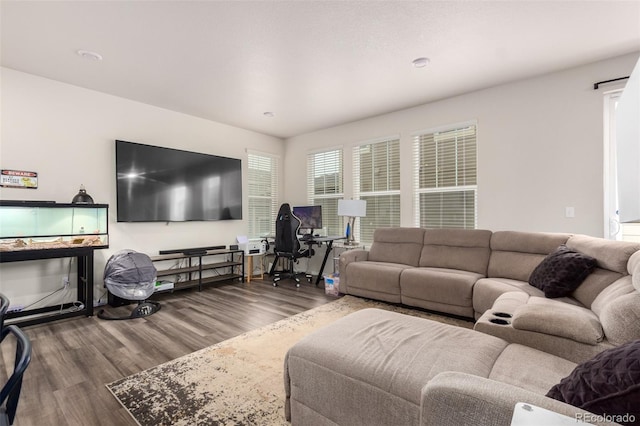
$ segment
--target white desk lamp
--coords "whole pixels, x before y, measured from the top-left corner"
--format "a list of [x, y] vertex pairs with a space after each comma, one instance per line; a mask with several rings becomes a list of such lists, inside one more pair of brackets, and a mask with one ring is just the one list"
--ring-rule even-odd
[[350, 230], [349, 234], [345, 243], [347, 245], [355, 245], [354, 236], [353, 237], [354, 232], [355, 218], [358, 217], [366, 217], [366, 200], [338, 200], [338, 216], [344, 216], [348, 217], [349, 222]]

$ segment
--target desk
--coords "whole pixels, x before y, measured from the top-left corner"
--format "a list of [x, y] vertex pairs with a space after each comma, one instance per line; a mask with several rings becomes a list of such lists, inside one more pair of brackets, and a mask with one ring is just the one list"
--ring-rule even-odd
[[[311, 249], [313, 245], [318, 245], [319, 247], [322, 243], [326, 243], [326, 248], [321, 267], [317, 276], [315, 284], [317, 286], [322, 278], [324, 269], [329, 255], [333, 247], [333, 243], [334, 241], [346, 239], [346, 236], [328, 236], [326, 237], [315, 237], [304, 240], [300, 238], [299, 243], [307, 245]], [[269, 271], [269, 275], [272, 276], [274, 272], [278, 258], [277, 255]]]
[[319, 245], [326, 242], [326, 248], [321, 267], [317, 276], [315, 284], [317, 286], [322, 278], [324, 269], [329, 255], [333, 247], [333, 243], [334, 241], [346, 239], [346, 236], [328, 236], [326, 237], [314, 237], [307, 240], [300, 240], [300, 242], [307, 245], [311, 248], [314, 244]]

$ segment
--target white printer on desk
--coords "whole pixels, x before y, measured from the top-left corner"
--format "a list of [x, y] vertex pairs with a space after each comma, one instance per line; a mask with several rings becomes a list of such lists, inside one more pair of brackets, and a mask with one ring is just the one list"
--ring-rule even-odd
[[264, 241], [249, 241], [246, 236], [237, 236], [238, 248], [244, 251], [245, 255], [254, 254], [264, 254], [266, 251], [266, 245]]

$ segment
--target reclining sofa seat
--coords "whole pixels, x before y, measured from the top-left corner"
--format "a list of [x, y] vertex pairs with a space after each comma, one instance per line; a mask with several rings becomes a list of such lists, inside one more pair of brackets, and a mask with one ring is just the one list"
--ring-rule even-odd
[[465, 317], [474, 317], [472, 302], [474, 285], [480, 279], [486, 276], [490, 252], [491, 231], [485, 230], [439, 229], [427, 229], [424, 234], [424, 240], [418, 267], [404, 270], [400, 278], [401, 300], [403, 304]]
[[348, 265], [348, 274], [343, 272], [342, 267], [343, 261], [341, 256], [340, 274], [341, 278], [340, 286], [342, 292], [358, 296], [394, 303], [401, 303], [400, 284], [400, 276], [403, 271], [418, 266], [422, 252], [425, 230], [420, 228], [381, 228], [374, 231], [374, 242], [368, 251], [362, 250], [352, 250], [347, 252], [354, 261]]

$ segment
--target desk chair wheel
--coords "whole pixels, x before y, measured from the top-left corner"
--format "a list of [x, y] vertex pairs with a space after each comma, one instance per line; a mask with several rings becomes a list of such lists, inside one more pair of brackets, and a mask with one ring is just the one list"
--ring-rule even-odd
[[[281, 278], [280, 279], [279, 277], [273, 280], [275, 281], [271, 284], [275, 287], [279, 286], [278, 285], [277, 283]], [[299, 288], [300, 286], [300, 282], [298, 278], [295, 279], [296, 283], [296, 287]]]

